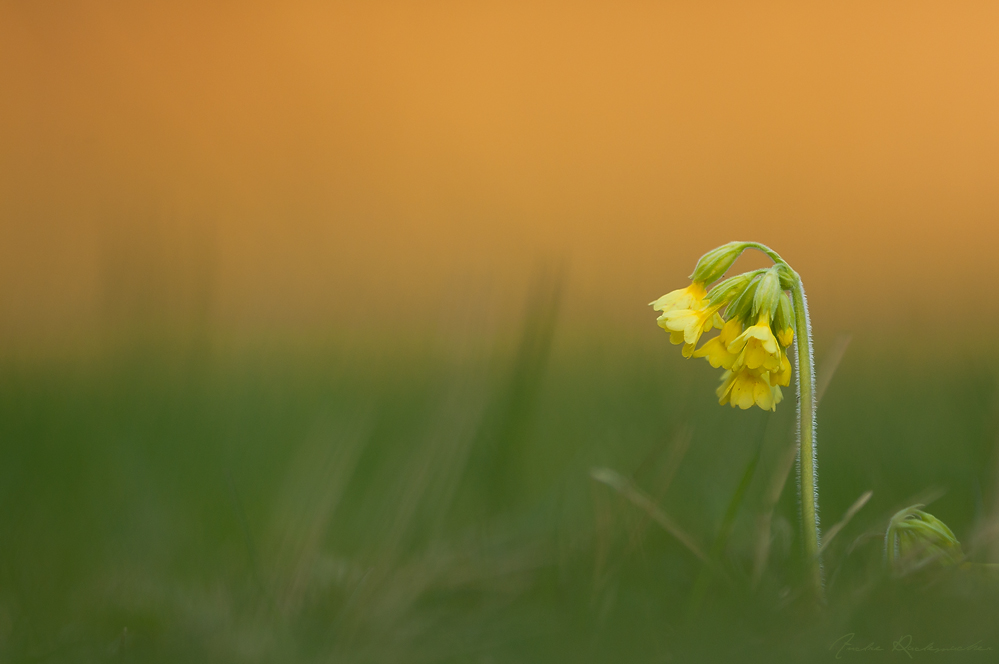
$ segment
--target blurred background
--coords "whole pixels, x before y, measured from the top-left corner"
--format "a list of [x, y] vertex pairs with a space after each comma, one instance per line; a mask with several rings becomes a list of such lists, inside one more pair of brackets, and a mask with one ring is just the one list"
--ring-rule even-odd
[[[994, 561], [999, 401], [996, 346], [999, 222], [999, 9], [994, 3], [844, 2], [833, 5], [648, 3], [10, 2], [0, 3], [0, 658], [8, 661], [177, 661], [663, 661], [830, 656], [827, 645], [850, 631], [885, 643], [911, 632], [918, 640], [959, 644], [989, 638], [995, 586], [961, 577], [899, 587], [880, 574], [880, 534], [890, 513], [920, 499], [952, 527], [976, 562]], [[818, 418], [823, 519], [827, 529], [868, 489], [874, 496], [829, 547], [830, 611], [810, 622], [796, 608], [800, 558], [793, 478], [787, 481], [793, 398], [772, 415], [718, 408], [713, 395], [717, 371], [679, 358], [646, 303], [684, 284], [699, 255], [733, 238], [769, 243], [800, 273], [808, 291], [820, 370], [832, 378]], [[725, 572], [726, 581], [705, 581], [704, 568], [628, 491], [640, 491], [685, 528]], [[612, 468], [627, 484], [592, 479], [593, 468]]]

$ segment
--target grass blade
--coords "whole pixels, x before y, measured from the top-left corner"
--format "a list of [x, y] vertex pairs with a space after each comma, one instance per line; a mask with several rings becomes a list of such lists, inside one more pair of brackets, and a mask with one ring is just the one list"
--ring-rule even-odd
[[593, 479], [610, 487], [648, 514], [653, 520], [680, 542], [697, 557], [706, 563], [710, 561], [696, 541], [679, 526], [646, 494], [633, 484], [629, 479], [609, 468], [593, 468], [590, 474]]
[[841, 334], [837, 338], [832, 348], [827, 353], [823, 360], [822, 364], [819, 368], [816, 390], [816, 400], [820, 401], [828, 387], [844, 355], [851, 340], [852, 336], [848, 334]]
[[831, 528], [828, 531], [824, 537], [822, 544], [819, 550], [820, 555], [826, 549], [834, 538], [850, 521], [859, 511], [869, 501], [873, 494], [873, 490], [868, 490], [857, 499], [848, 509], [841, 520]]

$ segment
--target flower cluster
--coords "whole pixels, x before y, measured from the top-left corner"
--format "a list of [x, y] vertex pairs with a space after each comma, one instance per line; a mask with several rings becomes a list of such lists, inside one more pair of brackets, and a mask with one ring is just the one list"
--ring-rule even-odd
[[[704, 358], [714, 367], [725, 369], [717, 392], [720, 404], [747, 409], [755, 405], [766, 410], [774, 410], [783, 397], [780, 387], [789, 385], [792, 372], [787, 350], [794, 338], [792, 305], [787, 293], [797, 277], [784, 262], [778, 263], [769, 268], [752, 271], [721, 281], [709, 291], [707, 286], [719, 280], [741, 254], [751, 243], [733, 242], [713, 250], [699, 260], [688, 287], [670, 292], [649, 304], [660, 313], [658, 324], [669, 333], [672, 344], [683, 345], [682, 356]], [[721, 332], [697, 348], [702, 336], [716, 327]]]

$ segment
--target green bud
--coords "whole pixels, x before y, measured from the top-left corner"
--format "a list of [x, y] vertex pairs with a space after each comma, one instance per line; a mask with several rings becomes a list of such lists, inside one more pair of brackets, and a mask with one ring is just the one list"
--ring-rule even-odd
[[699, 259], [694, 271], [690, 276], [691, 280], [706, 284], [710, 284], [722, 277], [743, 252], [748, 243], [744, 242], [730, 242], [708, 252]]
[[760, 282], [761, 276], [767, 270], [762, 270], [754, 273], [746, 273], [752, 275], [748, 284], [738, 295], [734, 295], [732, 301], [728, 306], [725, 313], [725, 320], [737, 319], [745, 322], [749, 320], [756, 292]]
[[777, 268], [773, 267], [765, 271], [760, 278], [758, 286], [753, 297], [751, 316], [755, 318], [760, 312], [766, 312], [768, 316], [772, 316], [776, 313], [781, 294], [783, 293]]
[[799, 282], [798, 276], [790, 267], [785, 264], [781, 264], [776, 266], [779, 270], [781, 286], [781, 290], [792, 290]]
[[721, 282], [709, 291], [706, 297], [713, 304], [719, 304], [728, 302], [739, 296], [746, 288], [754, 276], [763, 272], [765, 270], [756, 270], [731, 277]]
[[934, 563], [944, 565], [960, 563], [964, 557], [960, 544], [948, 526], [934, 516], [919, 509], [923, 505], [914, 505], [900, 511], [891, 518], [885, 537], [885, 560], [896, 570], [907, 573]]
[[774, 317], [775, 329], [781, 331], [793, 326], [793, 311], [790, 299], [786, 292], [782, 291], [779, 298], [776, 312]]

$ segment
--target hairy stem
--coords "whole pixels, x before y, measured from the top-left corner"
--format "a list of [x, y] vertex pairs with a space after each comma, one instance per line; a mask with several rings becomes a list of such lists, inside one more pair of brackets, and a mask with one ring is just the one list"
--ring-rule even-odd
[[820, 546], [818, 504], [815, 412], [816, 408], [815, 379], [810, 323], [804, 290], [799, 276], [792, 289], [794, 311], [797, 372], [798, 480], [804, 545], [808, 583], [816, 599], [821, 603], [824, 599]]
[[791, 289], [795, 319], [795, 341], [797, 368], [797, 398], [798, 484], [808, 585], [817, 602], [824, 603], [823, 575], [820, 552], [821, 546], [818, 505], [816, 439], [816, 413], [817, 397], [810, 323], [804, 289], [799, 275], [790, 268], [780, 255], [764, 244], [746, 241], [745, 247], [755, 249], [767, 255], [777, 264], [784, 266], [794, 277]]

